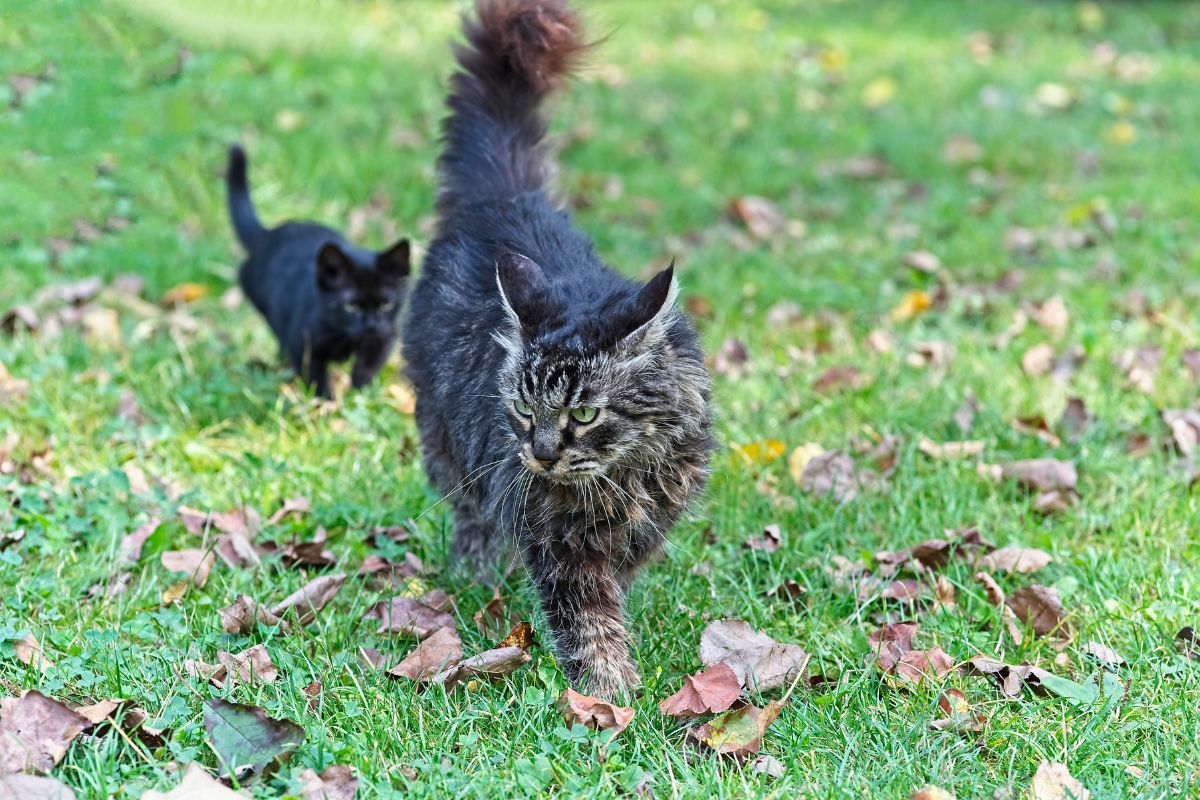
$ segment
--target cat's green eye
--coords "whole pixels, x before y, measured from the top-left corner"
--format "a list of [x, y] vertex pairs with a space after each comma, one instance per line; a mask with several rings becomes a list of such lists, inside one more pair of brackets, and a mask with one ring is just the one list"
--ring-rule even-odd
[[573, 420], [581, 424], [588, 424], [592, 422], [597, 418], [599, 411], [596, 407], [577, 407], [570, 410], [570, 414]]
[[513, 407], [518, 414], [524, 417], [531, 417], [533, 414], [533, 410], [531, 406], [520, 398], [513, 401]]

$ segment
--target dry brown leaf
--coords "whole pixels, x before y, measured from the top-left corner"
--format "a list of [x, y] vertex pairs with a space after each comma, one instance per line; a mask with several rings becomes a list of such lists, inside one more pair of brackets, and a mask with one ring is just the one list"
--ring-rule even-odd
[[141, 556], [141, 551], [146, 540], [153, 534], [160, 524], [158, 517], [153, 517], [130, 533], [122, 537], [117, 554], [118, 561], [121, 566], [131, 566], [137, 563]]
[[378, 603], [367, 612], [363, 619], [380, 619], [377, 633], [399, 633], [403, 635], [411, 635], [419, 639], [424, 639], [443, 627], [455, 627], [455, 621], [453, 615], [437, 609], [428, 603], [429, 594], [419, 600], [414, 598], [397, 596], [388, 601]]
[[1116, 651], [1110, 647], [1099, 642], [1093, 641], [1089, 641], [1082, 646], [1081, 650], [1087, 655], [1094, 659], [1102, 666], [1111, 670], [1115, 670], [1122, 666], [1126, 663], [1125, 659]]
[[246, 634], [252, 632], [258, 623], [270, 626], [279, 625], [283, 630], [287, 630], [291, 627], [286, 621], [282, 620], [269, 609], [247, 595], [239, 595], [232, 604], [219, 610], [222, 628], [225, 632], [233, 634]]
[[1179, 643], [1183, 653], [1187, 657], [1196, 660], [1200, 660], [1200, 637], [1192, 626], [1186, 626], [1177, 633], [1175, 638]]
[[935, 730], [951, 730], [965, 733], [982, 731], [986, 724], [988, 718], [979, 712], [972, 709], [964, 694], [956, 689], [949, 689], [939, 697], [938, 705], [944, 717], [931, 722], [930, 727]]
[[751, 764], [750, 769], [754, 772], [775, 778], [782, 777], [786, 772], [786, 767], [776, 758], [768, 754], [759, 755]]
[[1040, 376], [1049, 373], [1054, 362], [1055, 352], [1051, 345], [1043, 343], [1033, 346], [1024, 352], [1021, 361], [1022, 367], [1026, 374], [1032, 376]]
[[819, 375], [811, 386], [816, 393], [828, 394], [849, 389], [861, 389], [870, 383], [871, 379], [855, 367], [849, 366], [836, 366], [828, 369]]
[[532, 658], [526, 651], [518, 647], [504, 647], [488, 650], [466, 659], [434, 676], [433, 682], [444, 686], [448, 692], [476, 677], [492, 678], [508, 675], [529, 662]]
[[768, 600], [774, 600], [787, 601], [796, 605], [801, 605], [808, 591], [803, 585], [793, 579], [788, 579], [763, 593]]
[[352, 800], [356, 797], [358, 782], [351, 767], [344, 765], [330, 765], [318, 775], [314, 770], [307, 768], [300, 772], [298, 777], [302, 781], [301, 794], [302, 800]]
[[275, 682], [279, 674], [264, 645], [258, 644], [238, 654], [222, 651], [218, 651], [218, 659], [225, 673], [214, 674], [210, 679], [220, 687], [232, 681], [236, 681], [251, 687], [259, 682], [269, 684]]
[[1035, 635], [1042, 636], [1054, 635], [1060, 638], [1069, 638], [1069, 630], [1066, 620], [1066, 614], [1056, 589], [1039, 585], [1031, 585], [1017, 590], [1005, 602], [1021, 622], [1031, 627]]
[[498, 586], [493, 589], [493, 597], [478, 611], [473, 616], [473, 620], [478, 630], [485, 638], [494, 639], [509, 630], [514, 621], [510, 616], [502, 597]]
[[24, 664], [32, 666], [43, 674], [55, 665], [46, 655], [38, 640], [31, 632], [13, 643], [14, 651], [17, 660]]
[[1006, 546], [998, 549], [980, 558], [977, 563], [979, 567], [993, 572], [997, 571], [1010, 573], [1027, 574], [1040, 570], [1052, 562], [1053, 558], [1048, 552], [1035, 548], [1028, 548], [1013, 546]]
[[278, 524], [286, 518], [290, 516], [299, 517], [309, 512], [311, 507], [309, 499], [304, 496], [298, 496], [285, 499], [280, 508], [273, 513], [267, 520], [268, 524]]
[[939, 257], [935, 254], [926, 250], [917, 250], [906, 253], [901, 260], [904, 265], [925, 274], [930, 275], [936, 274], [942, 268], [942, 263]]
[[745, 345], [739, 340], [731, 338], [724, 341], [713, 358], [714, 370], [719, 374], [734, 378], [741, 378], [749, 373], [749, 356]]
[[1162, 418], [1171, 430], [1172, 439], [1180, 454], [1186, 457], [1190, 457], [1200, 451], [1200, 411], [1188, 409], [1167, 409], [1162, 412]]
[[1083, 400], [1078, 397], [1070, 397], [1059, 421], [1059, 425], [1070, 439], [1075, 439], [1082, 435], [1093, 420]]
[[810, 657], [798, 645], [778, 643], [770, 637], [755, 630], [742, 620], [721, 620], [709, 624], [702, 633], [700, 647], [700, 660], [707, 668], [723, 662], [732, 669], [743, 687], [765, 691], [782, 686], [798, 673], [802, 673]]
[[327, 535], [324, 528], [318, 528], [312, 540], [305, 542], [290, 541], [282, 547], [280, 552], [282, 560], [289, 566], [312, 567], [326, 567], [334, 565], [337, 559], [333, 552], [325, 548]]
[[276, 617], [283, 619], [288, 618], [288, 612], [294, 612], [298, 622], [302, 626], [310, 623], [324, 606], [339, 592], [346, 578], [341, 572], [316, 578], [271, 608], [270, 613]]
[[189, 764], [179, 785], [168, 792], [148, 791], [142, 795], [141, 800], [246, 800], [246, 796], [230, 789], [214, 778], [197, 762]]
[[455, 628], [445, 626], [423, 640], [399, 663], [387, 671], [388, 675], [405, 678], [418, 682], [422, 682], [431, 679], [438, 673], [453, 667], [463, 659], [463, 652], [460, 638]]
[[986, 594], [987, 601], [994, 606], [1004, 606], [1006, 598], [1005, 594], [993, 577], [989, 573], [983, 572], [978, 572], [975, 576], [976, 581], [982, 585]]
[[915, 791], [910, 795], [909, 800], [956, 800], [956, 796], [952, 793], [939, 787], [931, 785], [928, 785]]
[[713, 713], [722, 712], [730, 708], [740, 695], [741, 689], [741, 681], [731, 668], [723, 662], [718, 662], [708, 669], [684, 678], [684, 683], [680, 690], [660, 703], [659, 707], [661, 712], [679, 719], [686, 719]]
[[940, 609], [953, 609], [956, 605], [956, 588], [944, 575], [938, 575], [934, 586], [936, 606]]
[[89, 725], [88, 721], [63, 704], [31, 689], [14, 701], [5, 704], [0, 720], [0, 775], [9, 772], [47, 772], [63, 759], [71, 742]]
[[536, 644], [533, 628], [529, 622], [522, 621], [517, 623], [497, 645], [498, 648], [517, 647], [527, 651]]
[[175, 551], [166, 551], [161, 554], [161, 564], [167, 571], [189, 573], [192, 584], [198, 588], [203, 588], [207, 581], [212, 568], [215, 562], [215, 555], [212, 551], [203, 549], [187, 549]]
[[938, 443], [922, 435], [918, 443], [918, 450], [925, 455], [938, 460], [947, 460], [969, 458], [979, 455], [984, 451], [986, 444], [983, 440], [954, 441]]
[[1081, 783], [1071, 775], [1066, 765], [1042, 760], [1032, 780], [1030, 788], [1030, 800], [1087, 800], [1092, 795]]
[[1050, 675], [1047, 671], [1031, 665], [1009, 665], [984, 656], [977, 656], [968, 660], [963, 666], [964, 670], [993, 678], [1004, 695], [1011, 697], [1018, 696], [1022, 685], [1027, 685], [1036, 692], [1042, 692], [1040, 681], [1043, 676]]
[[1062, 296], [1056, 295], [1043, 302], [1032, 306], [1029, 311], [1030, 318], [1038, 325], [1048, 332], [1055, 339], [1061, 338], [1066, 332], [1069, 325], [1069, 314]]
[[783, 228], [786, 221], [773, 202], [761, 197], [749, 195], [735, 198], [729, 202], [728, 212], [731, 217], [744, 225], [752, 238], [761, 241], [769, 239]]
[[1060, 491], [1076, 491], [1077, 473], [1075, 465], [1071, 462], [1048, 458], [1012, 462], [1003, 466], [1003, 477], [1014, 479], [1031, 491], [1041, 492]]
[[1121, 372], [1135, 389], [1145, 394], [1153, 394], [1159, 366], [1163, 353], [1162, 348], [1157, 346], [1142, 346], [1123, 351], [1117, 358], [1117, 365]]
[[806, 465], [801, 476], [800, 485], [803, 490], [816, 495], [831, 495], [837, 502], [846, 502], [856, 497], [864, 481], [851, 457], [842, 451], [831, 451], [813, 457]]
[[782, 533], [779, 525], [775, 524], [771, 524], [764, 527], [760, 536], [752, 537], [745, 542], [745, 547], [754, 550], [766, 552], [775, 552], [781, 546], [782, 538]]
[[310, 712], [315, 713], [319, 710], [320, 705], [323, 694], [324, 687], [320, 680], [314, 680], [307, 685], [302, 690], [308, 699], [307, 706]]
[[634, 709], [630, 707], [622, 707], [589, 695], [584, 695], [567, 688], [560, 697], [557, 706], [567, 725], [581, 724], [592, 730], [612, 730], [614, 736], [622, 731], [631, 721], [634, 715]]
[[76, 800], [76, 796], [72, 789], [60, 782], [57, 778], [17, 773], [0, 773], [0, 800]]

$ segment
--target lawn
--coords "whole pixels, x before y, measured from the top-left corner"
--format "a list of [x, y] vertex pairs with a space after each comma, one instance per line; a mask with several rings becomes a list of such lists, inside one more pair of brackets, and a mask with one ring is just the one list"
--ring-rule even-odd
[[[300, 796], [303, 769], [352, 766], [363, 798], [565, 796], [900, 798], [929, 783], [966, 798], [1025, 797], [1041, 761], [1061, 762], [1096, 798], [1200, 796], [1200, 666], [1176, 632], [1200, 624], [1200, 424], [1163, 412], [1197, 408], [1200, 386], [1200, 8], [1197, 4], [852, 0], [582, 3], [604, 44], [555, 108], [561, 191], [610, 264], [642, 278], [676, 257], [685, 300], [715, 358], [720, 439], [710, 490], [629, 599], [645, 690], [621, 734], [566, 727], [554, 703], [566, 685], [547, 647], [511, 676], [450, 691], [394, 679], [362, 662], [361, 648], [377, 649], [390, 668], [415, 642], [380, 633], [364, 613], [393, 592], [449, 591], [466, 653], [494, 646], [471, 618], [493, 595], [449, 562], [450, 513], [424, 480], [408, 392], [394, 363], [367, 389], [321, 406], [289, 380], [263, 322], [230, 289], [240, 255], [224, 212], [221, 176], [228, 142], [246, 144], [258, 209], [267, 221], [304, 216], [345, 228], [370, 247], [407, 232], [421, 246], [431, 236], [438, 121], [461, 2], [358, 0], [0, 0], [0, 463], [0, 698], [31, 688], [72, 705], [125, 697], [166, 733], [155, 743], [103, 724], [76, 739], [50, 773], [88, 800], [170, 790], [189, 761], [217, 767], [201, 709], [211, 697], [253, 704], [303, 727], [304, 741], [274, 775], [245, 784], [247, 797]], [[657, 708], [700, 664], [701, 631], [730, 617], [811, 653], [809, 667], [761, 744], [786, 770], [772, 777], [688, 743], [687, 729]], [[987, 569], [959, 552], [935, 574], [903, 572], [916, 602], [889, 583], [886, 553], [972, 527], [993, 544], [1041, 549], [1053, 559], [1036, 572], [989, 570], [1008, 596], [1035, 584], [1057, 591], [1066, 623], [1042, 636], [990, 600], [976, 573]], [[913, 648], [1036, 665], [1073, 683], [1006, 697], [992, 680], [960, 670], [906, 684], [874, 663], [868, 633], [899, 619], [920, 622]], [[217, 528], [185, 526], [178, 508], [261, 514], [256, 544], [279, 543], [256, 567], [217, 562], [202, 589], [163, 567], [163, 552], [212, 548]], [[310, 625], [224, 633], [219, 611], [242, 593], [269, 604], [333, 570], [350, 577]], [[264, 644], [279, 677], [213, 686], [182, 666]], [[877, 476], [858, 492], [815, 492], [805, 458], [837, 450]], [[1002, 476], [1005, 465], [1037, 457], [1074, 463], [1079, 482], [1049, 497]], [[988, 720], [979, 732], [931, 729], [950, 688]], [[402, 563], [411, 553], [425, 569], [396, 587], [355, 574], [371, 554]], [[498, 587], [510, 613], [545, 632], [519, 570]], [[335, 566], [289, 565], [287, 542], [312, 540], [322, 528]], [[145, 524], [153, 533], [135, 564], [124, 563], [122, 538]], [[973, 441], [960, 458], [937, 457], [936, 443]], [[1107, 680], [1093, 643], [1123, 657]], [[309, 509], [267, 521], [286, 499], [300, 497]], [[780, 546], [746, 546], [776, 524]], [[370, 536], [378, 527], [400, 525], [407, 541]], [[51, 667], [19, 644], [32, 634]], [[783, 692], [749, 693], [759, 707]]]

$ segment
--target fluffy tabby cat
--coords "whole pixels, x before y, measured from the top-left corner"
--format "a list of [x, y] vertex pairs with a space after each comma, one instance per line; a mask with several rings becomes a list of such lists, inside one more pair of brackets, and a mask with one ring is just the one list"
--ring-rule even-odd
[[230, 148], [227, 181], [229, 211], [235, 232], [249, 254], [239, 271], [239, 283], [248, 298], [267, 321], [297, 374], [313, 387], [318, 396], [330, 398], [328, 364], [355, 358], [350, 379], [356, 389], [369, 384], [388, 358], [397, 338], [396, 321], [403, 299], [410, 266], [410, 242], [401, 240], [382, 253], [354, 247], [335, 231], [312, 222], [288, 222], [268, 230], [258, 220], [249, 193], [245, 152], [236, 144]]
[[589, 240], [548, 197], [542, 101], [563, 83], [584, 49], [579, 20], [562, 0], [478, 0], [475, 17], [464, 22], [466, 44], [456, 51], [461, 70], [452, 77], [441, 160], [438, 229], [412, 296], [403, 332], [404, 353], [417, 396], [416, 414], [427, 470], [438, 489], [454, 498], [455, 552], [479, 565], [488, 563], [513, 537], [537, 590], [566, 676], [574, 685], [607, 698], [620, 695], [640, 685], [624, 614], [625, 593], [639, 568], [662, 547], [669, 530], [706, 483], [710, 448], [710, 384], [697, 334], [677, 306], [672, 267], [639, 286], [603, 264]]

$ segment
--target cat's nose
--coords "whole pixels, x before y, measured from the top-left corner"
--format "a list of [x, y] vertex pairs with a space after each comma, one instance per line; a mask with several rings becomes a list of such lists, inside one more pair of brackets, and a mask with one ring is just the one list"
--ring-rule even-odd
[[558, 459], [558, 453], [557, 446], [553, 444], [544, 442], [535, 442], [532, 448], [532, 454], [534, 459], [544, 468], [548, 468], [554, 465]]

